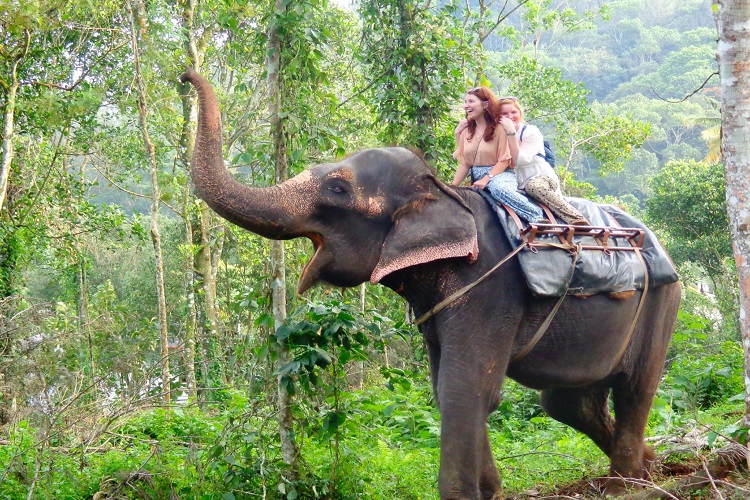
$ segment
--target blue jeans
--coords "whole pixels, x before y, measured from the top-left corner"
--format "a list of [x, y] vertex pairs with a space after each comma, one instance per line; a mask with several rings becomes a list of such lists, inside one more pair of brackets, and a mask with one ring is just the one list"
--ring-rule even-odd
[[[529, 222], [535, 222], [544, 218], [543, 212], [539, 206], [530, 201], [526, 196], [517, 189], [518, 184], [515, 172], [511, 170], [506, 170], [500, 174], [493, 177], [485, 188], [495, 200], [510, 207], [517, 213], [519, 217]], [[471, 168], [471, 174], [473, 182], [481, 178], [491, 170], [492, 166], [475, 166]]]

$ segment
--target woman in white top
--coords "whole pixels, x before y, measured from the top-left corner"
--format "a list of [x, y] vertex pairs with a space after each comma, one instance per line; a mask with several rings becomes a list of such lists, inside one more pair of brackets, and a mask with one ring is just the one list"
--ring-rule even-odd
[[516, 172], [518, 189], [522, 190], [531, 197], [547, 205], [554, 214], [568, 224], [575, 225], [590, 225], [583, 214], [565, 200], [560, 189], [559, 178], [549, 163], [545, 160], [544, 149], [544, 140], [541, 132], [538, 128], [523, 121], [524, 115], [520, 104], [516, 98], [504, 98], [499, 101], [500, 107], [500, 125], [506, 133], [512, 161]]
[[459, 163], [452, 185], [459, 186], [470, 173], [473, 187], [480, 189], [486, 189], [495, 200], [510, 207], [522, 218], [530, 222], [536, 222], [543, 219], [543, 212], [517, 189], [516, 175], [510, 167], [511, 158], [505, 129], [498, 124], [499, 116], [498, 100], [487, 87], [478, 87], [467, 91], [464, 105], [467, 121], [460, 124], [456, 130], [457, 148], [453, 156]]

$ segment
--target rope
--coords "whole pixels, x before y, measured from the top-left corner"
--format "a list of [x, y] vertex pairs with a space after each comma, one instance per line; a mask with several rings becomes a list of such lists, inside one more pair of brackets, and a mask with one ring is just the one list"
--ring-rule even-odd
[[418, 326], [423, 323], [457, 299], [487, 278], [493, 272], [514, 256], [520, 251], [528, 245], [524, 242], [483, 275], [471, 284], [465, 286], [442, 301], [440, 302], [427, 312], [419, 317], [414, 323]]
[[644, 288], [632, 322], [622, 346], [613, 361], [608, 372], [611, 373], [614, 368], [620, 363], [629, 345], [643, 305], [649, 288], [649, 282], [648, 269], [644, 259], [639, 249], [635, 248], [635, 253], [638, 257], [644, 269], [645, 280], [644, 283]]
[[[580, 244], [576, 244], [574, 250], [571, 250], [574, 256], [571, 272], [566, 284], [566, 291], [558, 300], [553, 308], [543, 323], [526, 346], [518, 352], [512, 356], [510, 361], [514, 362], [519, 360], [526, 356], [535, 346], [544, 334], [550, 325], [555, 315], [565, 298], [574, 274], [576, 265], [582, 249]], [[554, 244], [550, 244], [550, 246], [559, 246]]]

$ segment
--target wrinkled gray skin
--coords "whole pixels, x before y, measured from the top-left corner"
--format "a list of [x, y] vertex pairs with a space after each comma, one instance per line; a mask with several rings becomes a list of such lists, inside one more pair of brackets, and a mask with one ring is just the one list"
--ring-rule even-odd
[[[587, 434], [610, 459], [612, 477], [643, 478], [655, 457], [644, 443], [644, 429], [665, 358], [680, 299], [679, 283], [669, 284], [650, 290], [625, 354], [619, 359], [641, 292], [626, 300], [614, 300], [605, 295], [565, 299], [547, 332], [528, 356], [510, 363], [512, 354], [522, 349], [552, 308], [556, 300], [531, 297], [516, 259], [512, 259], [491, 276], [420, 327], [429, 347], [432, 382], [441, 417], [441, 457], [439, 485], [441, 499], [501, 499], [501, 480], [491, 453], [486, 426], [487, 416], [498, 407], [501, 386], [506, 375], [527, 386], [542, 391], [542, 404], [550, 416]], [[336, 163], [316, 165], [276, 187], [258, 189], [239, 184], [226, 170], [222, 161], [220, 116], [217, 99], [206, 81], [190, 68], [182, 78], [197, 87], [200, 100], [199, 127], [191, 174], [198, 195], [227, 220], [256, 233], [272, 239], [310, 238], [316, 250], [299, 283], [300, 294], [319, 281], [349, 288], [368, 280], [396, 290], [420, 316], [454, 291], [476, 280], [510, 252], [509, 244], [484, 200], [469, 188], [450, 188], [437, 179], [420, 158], [407, 149], [383, 148], [362, 151]], [[616, 421], [607, 409], [610, 392], [614, 405]], [[623, 482], [610, 480], [608, 487], [616, 490]]]

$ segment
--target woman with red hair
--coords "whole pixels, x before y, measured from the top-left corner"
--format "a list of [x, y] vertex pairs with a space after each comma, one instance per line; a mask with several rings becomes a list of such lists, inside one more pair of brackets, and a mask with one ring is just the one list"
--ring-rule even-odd
[[459, 163], [452, 184], [458, 187], [470, 173], [473, 188], [486, 189], [495, 200], [512, 208], [520, 217], [529, 222], [536, 222], [543, 219], [543, 214], [541, 209], [518, 191], [516, 175], [510, 168], [511, 154], [505, 129], [499, 125], [500, 111], [498, 101], [490, 89], [486, 87], [476, 87], [468, 90], [465, 97], [464, 108], [466, 114], [467, 126], [461, 130], [461, 124], [457, 129], [457, 149], [453, 156]]

